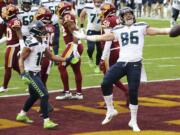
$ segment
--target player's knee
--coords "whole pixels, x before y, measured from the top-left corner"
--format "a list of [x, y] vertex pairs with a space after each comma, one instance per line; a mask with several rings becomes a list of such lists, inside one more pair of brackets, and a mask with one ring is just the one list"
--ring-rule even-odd
[[107, 96], [112, 94], [112, 83], [111, 85], [108, 81], [104, 80], [101, 84], [101, 88], [104, 96]]
[[44, 100], [48, 101], [49, 97], [49, 94], [45, 94], [40, 98], [43, 100]]
[[130, 104], [137, 105], [138, 103], [138, 92], [135, 90], [130, 90], [129, 93]]

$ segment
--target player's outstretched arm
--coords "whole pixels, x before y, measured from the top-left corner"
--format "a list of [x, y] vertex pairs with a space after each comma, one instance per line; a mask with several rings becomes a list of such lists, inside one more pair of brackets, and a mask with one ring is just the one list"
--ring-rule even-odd
[[66, 61], [66, 59], [62, 57], [58, 56], [52, 54], [50, 50], [47, 48], [46, 47], [45, 54], [45, 55], [47, 58], [56, 62], [62, 62]]
[[168, 35], [171, 29], [172, 28], [158, 28], [152, 27], [148, 27], [146, 30], [147, 35]]
[[171, 28], [169, 35], [171, 37], [176, 37], [180, 35], [180, 25], [175, 25], [175, 26]]
[[88, 36], [84, 33], [81, 31], [74, 31], [73, 34], [76, 38], [81, 39], [92, 41], [111, 41], [115, 39], [115, 37], [113, 33], [108, 33], [101, 35], [94, 35]]

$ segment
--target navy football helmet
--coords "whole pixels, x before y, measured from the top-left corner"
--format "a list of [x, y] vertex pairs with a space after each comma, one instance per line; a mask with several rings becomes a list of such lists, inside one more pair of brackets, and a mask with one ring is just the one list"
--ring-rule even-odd
[[45, 29], [45, 26], [43, 22], [39, 20], [33, 22], [32, 23], [29, 28], [30, 34], [32, 34], [34, 36], [40, 37], [46, 35], [47, 33]]
[[31, 0], [22, 0], [21, 7], [23, 11], [28, 12], [31, 10], [32, 2]]

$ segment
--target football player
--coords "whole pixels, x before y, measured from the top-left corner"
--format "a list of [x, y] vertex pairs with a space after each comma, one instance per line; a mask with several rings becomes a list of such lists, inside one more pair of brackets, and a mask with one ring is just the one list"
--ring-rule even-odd
[[128, 7], [125, 7], [121, 9], [120, 13], [120, 17], [122, 21], [122, 26], [118, 26], [114, 28], [111, 32], [100, 35], [88, 36], [81, 32], [74, 32], [74, 36], [75, 36], [80, 39], [86, 39], [92, 41], [109, 41], [118, 40], [120, 47], [121, 50], [119, 54], [119, 57], [116, 63], [112, 66], [110, 68], [106, 74], [105, 75], [102, 83], [101, 86], [105, 102], [107, 107], [107, 111], [105, 119], [102, 121], [102, 125], [106, 124], [110, 122], [112, 118], [118, 114], [117, 110], [114, 109], [113, 102], [113, 98], [112, 85], [120, 79], [125, 76], [127, 77], [128, 86], [129, 90], [129, 98], [130, 102], [129, 106], [131, 118], [128, 124], [133, 130], [134, 132], [138, 132], [141, 130], [140, 129], [137, 123], [138, 101], [138, 91], [140, 83], [141, 74], [142, 60], [143, 49], [144, 43], [144, 39], [145, 35], [165, 35], [169, 34], [170, 30], [170, 28], [155, 28], [151, 27], [147, 24], [142, 22], [136, 23], [136, 21], [134, 13], [132, 9]]
[[52, 24], [54, 25], [55, 29], [54, 41], [53, 46], [53, 50], [55, 55], [58, 55], [59, 51], [59, 41], [60, 33], [60, 29], [58, 21], [58, 16], [56, 14], [57, 7], [59, 3], [61, 0], [42, 0], [41, 2], [41, 6], [43, 6], [48, 9], [50, 10], [53, 15], [51, 21], [52, 19]]
[[17, 17], [17, 15], [19, 11], [17, 7], [14, 5], [10, 4], [2, 8], [2, 17], [3, 19], [6, 23], [6, 36], [7, 46], [5, 54], [5, 67], [4, 78], [2, 87], [0, 87], [0, 92], [3, 92], [7, 90], [8, 84], [11, 77], [11, 75], [12, 69], [13, 69], [19, 73], [20, 73], [18, 63], [18, 53], [20, 49], [20, 44], [23, 45], [24, 43], [21, 32], [21, 26], [22, 26], [21, 22]]
[[[109, 67], [110, 67], [115, 64], [119, 56], [120, 47], [119, 46], [119, 42], [116, 40], [112, 40], [114, 41], [106, 41], [104, 47], [103, 52], [101, 58], [100, 64], [100, 68], [103, 72], [104, 74], [108, 71]], [[101, 18], [102, 26], [104, 33], [109, 33], [115, 26], [119, 25], [120, 21], [119, 16], [118, 18], [115, 14], [116, 12], [115, 6], [113, 4], [109, 3], [105, 3], [101, 5], [102, 16]], [[119, 89], [123, 91], [126, 97], [126, 106], [128, 106], [129, 105], [128, 90], [122, 83], [121, 81], [117, 81], [115, 84]]]
[[[48, 9], [44, 7], [40, 7], [35, 15], [35, 19], [37, 20], [41, 20], [45, 25], [45, 28], [47, 33], [47, 37], [46, 39], [50, 49], [52, 52], [54, 37], [55, 28], [51, 21], [52, 15], [51, 11]], [[41, 72], [41, 76], [42, 80], [46, 87], [47, 78], [48, 80], [48, 75], [49, 75], [52, 63], [53, 62], [46, 57], [43, 57], [42, 61]]]
[[17, 116], [16, 119], [17, 121], [21, 121], [26, 123], [30, 123], [34, 122], [27, 116], [27, 113], [33, 105], [39, 98], [41, 102], [41, 104], [42, 116], [44, 120], [43, 127], [47, 129], [51, 129], [59, 125], [55, 123], [49, 119], [48, 114], [48, 101], [49, 95], [47, 89], [42, 81], [40, 77], [41, 63], [41, 59], [42, 61], [43, 54], [50, 59], [58, 62], [67, 60], [61, 57], [58, 57], [52, 54], [46, 41], [48, 40], [44, 40], [46, 32], [44, 25], [41, 21], [35, 21], [30, 28], [30, 32], [31, 36], [27, 37], [25, 41], [25, 46], [23, 49], [19, 59], [19, 65], [22, 79], [29, 87], [29, 96], [25, 103], [23, 108]]
[[[1, 27], [0, 34], [0, 39], [1, 39], [3, 35], [6, 28], [4, 20], [3, 20], [1, 15], [2, 11], [1, 13], [2, 10], [1, 9], [6, 6], [6, 2], [5, 4], [4, 0], [0, 0], [0, 29]], [[2, 43], [3, 43], [3, 42], [2, 41]]]
[[[83, 30], [84, 26], [85, 18], [87, 17], [88, 22], [87, 25], [87, 35], [100, 35], [101, 33], [101, 28], [100, 15], [100, 11], [101, 13], [100, 7], [103, 1], [101, 0], [93, 0], [93, 3], [87, 3], [82, 11], [80, 15], [80, 25]], [[95, 67], [94, 71], [95, 73], [99, 73], [100, 72], [99, 68], [98, 64], [99, 66], [100, 59], [102, 54], [102, 50], [100, 44], [102, 43], [98, 42], [94, 42], [88, 41], [87, 42], [88, 47], [87, 52], [89, 59], [89, 66], [92, 67], [96, 66]], [[93, 59], [93, 55], [95, 48], [96, 46], [96, 64], [94, 65]]]
[[21, 7], [21, 9], [18, 15], [18, 18], [21, 20], [22, 24], [21, 30], [23, 35], [24, 41], [28, 35], [29, 37], [29, 31], [28, 27], [34, 19], [34, 16], [37, 11], [37, 8], [36, 7], [32, 8], [32, 1], [30, 0], [22, 0]]
[[[80, 40], [78, 40], [72, 35], [72, 31], [77, 30], [76, 21], [75, 15], [71, 14], [72, 10], [72, 4], [64, 1], [64, 2], [59, 3], [57, 10], [58, 15], [60, 19], [60, 22], [62, 26], [64, 42], [65, 42], [66, 46], [62, 54], [62, 57], [66, 57], [65, 58], [71, 55], [71, 54], [75, 54], [77, 59], [75, 59], [69, 63], [67, 63], [63, 62], [59, 63], [59, 70], [63, 85], [64, 89], [63, 95], [62, 95], [56, 97], [57, 100], [70, 99], [83, 99], [82, 88], [82, 76], [80, 66], [81, 68], [81, 62], [80, 58], [79, 58], [83, 51], [83, 46]], [[76, 90], [76, 91], [75, 95], [71, 95], [73, 94], [69, 91], [69, 84], [67, 68], [69, 65], [71, 66], [75, 76]]]

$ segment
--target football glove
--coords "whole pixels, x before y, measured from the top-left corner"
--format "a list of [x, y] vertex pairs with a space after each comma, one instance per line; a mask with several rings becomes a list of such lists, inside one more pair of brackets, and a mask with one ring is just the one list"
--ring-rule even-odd
[[82, 31], [84, 30], [79, 30], [81, 31], [74, 31], [73, 34], [76, 38], [81, 39], [86, 39], [87, 35]]
[[72, 52], [70, 56], [66, 58], [66, 62], [68, 63], [75, 64], [79, 61], [79, 58], [74, 56], [74, 52], [73, 54]]
[[27, 72], [23, 72], [21, 75], [21, 78], [24, 83], [24, 84], [29, 85], [30, 83], [29, 74]]

